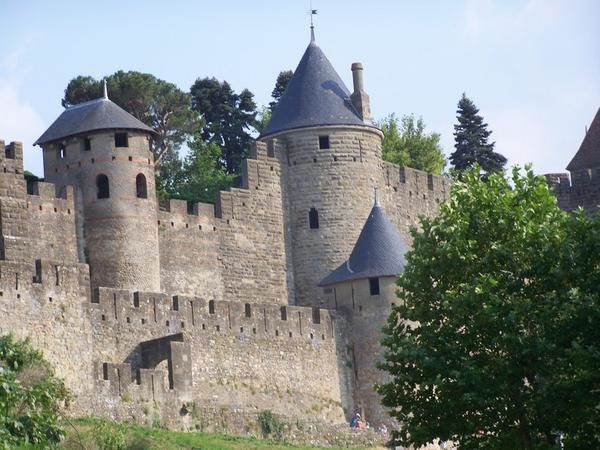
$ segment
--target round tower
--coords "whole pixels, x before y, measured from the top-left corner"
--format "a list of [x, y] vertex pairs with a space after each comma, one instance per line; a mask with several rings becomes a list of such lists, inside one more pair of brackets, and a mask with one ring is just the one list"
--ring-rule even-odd
[[80, 261], [89, 263], [92, 287], [106, 287], [135, 290], [160, 291], [160, 277], [157, 220], [157, 206], [155, 189], [153, 156], [150, 147], [153, 130], [110, 101], [105, 91], [105, 97], [67, 108], [36, 143], [43, 148], [45, 180], [56, 184], [58, 193], [67, 185], [75, 186], [75, 199], [78, 246]]
[[322, 306], [324, 299], [322, 291], [316, 287], [320, 279], [347, 257], [360, 231], [361, 221], [368, 213], [373, 186], [383, 186], [383, 173], [380, 166], [382, 134], [370, 121], [369, 100], [363, 89], [363, 66], [358, 63], [352, 64], [355, 93], [351, 94], [313, 38], [306, 50], [271, 118], [260, 138], [281, 162], [288, 262], [288, 284], [292, 304]]
[[321, 280], [319, 285], [330, 292], [329, 296], [336, 309], [343, 311], [349, 326], [348, 340], [350, 344], [348, 359], [354, 374], [354, 388], [355, 412], [360, 412], [363, 417], [374, 426], [384, 425], [393, 426], [393, 421], [381, 403], [381, 398], [372, 387], [377, 383], [381, 384], [388, 381], [387, 374], [377, 369], [377, 363], [382, 359], [381, 331], [398, 299], [396, 293], [397, 287], [395, 283], [398, 275], [404, 271], [406, 254], [408, 247], [403, 241], [398, 231], [388, 218], [376, 197], [374, 205], [347, 260]]

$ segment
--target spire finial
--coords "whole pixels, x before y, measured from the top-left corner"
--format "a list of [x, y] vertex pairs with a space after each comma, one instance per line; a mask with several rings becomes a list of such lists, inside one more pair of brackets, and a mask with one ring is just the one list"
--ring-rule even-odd
[[317, 10], [316, 9], [312, 9], [312, 2], [311, 0], [310, 7], [311, 7], [310, 12], [311, 23], [310, 27], [311, 33], [311, 42], [315, 42], [314, 25], [313, 20], [313, 16], [317, 14]]
[[378, 188], [376, 187], [374, 187], [374, 206], [379, 207], [380, 205], [378, 195]]
[[103, 98], [106, 100], [108, 100], [107, 85], [106, 79], [104, 79], [103, 82]]

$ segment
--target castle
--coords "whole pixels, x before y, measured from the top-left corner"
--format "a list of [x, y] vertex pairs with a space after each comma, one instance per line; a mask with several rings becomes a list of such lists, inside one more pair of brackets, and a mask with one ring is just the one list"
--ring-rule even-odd
[[[344, 424], [357, 409], [374, 425], [391, 423], [372, 385], [385, 379], [374, 363], [380, 358], [380, 330], [396, 301], [395, 278], [404, 268], [404, 255], [410, 244], [409, 228], [422, 215], [433, 215], [449, 193], [450, 180], [381, 160], [382, 132], [371, 123], [369, 98], [364, 89], [362, 64], [352, 63], [353, 93], [349, 92], [313, 37], [272, 117], [243, 166], [242, 187], [219, 193], [215, 204], [196, 203], [190, 213], [186, 202], [171, 199], [166, 210], [159, 208], [155, 194], [154, 163], [150, 147], [153, 131], [105, 97], [66, 109], [36, 142], [43, 151], [45, 182], [24, 181], [22, 143], [0, 144], [0, 310], [0, 331], [30, 337], [56, 368], [74, 395], [73, 414], [103, 414], [123, 419], [156, 420], [171, 426], [221, 420], [241, 429], [263, 409], [293, 420]], [[566, 175], [549, 175], [562, 206], [570, 210], [576, 202], [591, 210], [600, 197], [600, 112], [569, 169], [574, 171], [572, 187]], [[189, 409], [201, 412], [191, 419]]]

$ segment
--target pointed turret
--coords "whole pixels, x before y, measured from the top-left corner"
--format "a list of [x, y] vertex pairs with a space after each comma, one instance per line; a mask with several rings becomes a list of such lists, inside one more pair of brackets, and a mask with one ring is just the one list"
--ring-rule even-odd
[[375, 202], [371, 211], [348, 260], [320, 281], [319, 286], [328, 286], [346, 281], [367, 278], [389, 276], [396, 276], [404, 271], [405, 257], [408, 247], [403, 241], [398, 231], [388, 218], [375, 195]]
[[575, 172], [600, 167], [600, 108], [599, 108], [589, 128], [586, 133], [578, 151], [568, 165], [567, 168], [570, 172]]
[[131, 130], [146, 132], [150, 134], [155, 134], [154, 130], [143, 123], [110, 100], [108, 98], [105, 84], [103, 97], [93, 100], [68, 107], [37, 140], [34, 145], [42, 145], [69, 137], [102, 130], [110, 130], [114, 129]]
[[307, 48], [273, 114], [269, 123], [262, 133], [261, 138], [285, 131], [307, 127], [334, 125], [346, 125], [373, 126], [370, 122], [363, 120], [360, 112], [355, 108], [349, 91], [323, 52], [314, 40], [313, 34], [311, 40]]

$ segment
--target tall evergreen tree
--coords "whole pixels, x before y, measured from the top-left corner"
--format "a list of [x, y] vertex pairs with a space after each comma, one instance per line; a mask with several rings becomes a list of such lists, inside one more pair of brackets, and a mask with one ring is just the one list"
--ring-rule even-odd
[[460, 172], [471, 168], [478, 163], [482, 171], [485, 176], [493, 172], [499, 172], [503, 171], [507, 160], [504, 156], [494, 151], [495, 142], [488, 143], [488, 139], [492, 132], [487, 129], [488, 124], [484, 122], [482, 116], [479, 115], [479, 110], [473, 102], [463, 94], [458, 104], [457, 116], [458, 124], [454, 125], [455, 146], [456, 150], [450, 155], [450, 161], [453, 167]]
[[273, 111], [278, 103], [280, 99], [283, 95], [289, 83], [293, 76], [294, 72], [290, 70], [280, 72], [277, 78], [276, 83], [271, 95], [274, 100], [268, 104], [271, 111]]

